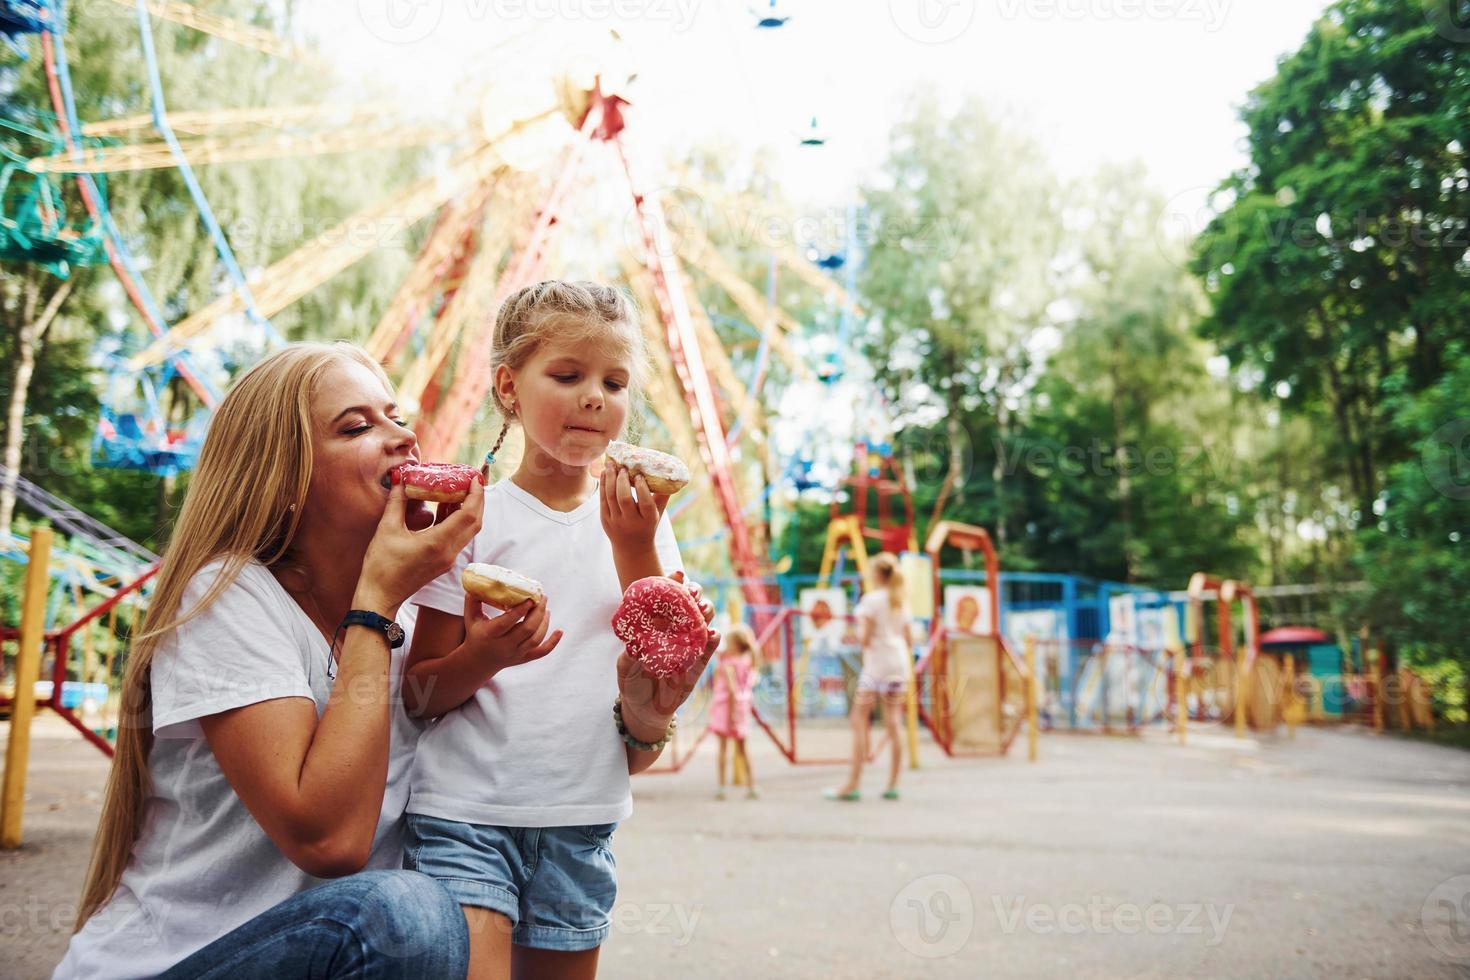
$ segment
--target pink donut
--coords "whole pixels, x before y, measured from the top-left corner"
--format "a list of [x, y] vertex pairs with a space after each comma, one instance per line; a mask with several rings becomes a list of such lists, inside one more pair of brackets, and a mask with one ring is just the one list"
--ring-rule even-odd
[[641, 579], [629, 585], [612, 619], [612, 629], [625, 644], [630, 656], [639, 661], [647, 672], [661, 678], [675, 675], [688, 669], [703, 653], [708, 633], [702, 613], [687, 588], [669, 578], [656, 576]]

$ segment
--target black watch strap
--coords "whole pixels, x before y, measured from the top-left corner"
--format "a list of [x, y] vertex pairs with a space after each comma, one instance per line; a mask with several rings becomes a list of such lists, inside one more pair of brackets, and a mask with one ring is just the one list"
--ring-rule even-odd
[[357, 625], [369, 627], [381, 631], [392, 649], [400, 647], [404, 642], [405, 635], [403, 629], [393, 620], [373, 611], [353, 609], [349, 611], [344, 618], [339, 629]]

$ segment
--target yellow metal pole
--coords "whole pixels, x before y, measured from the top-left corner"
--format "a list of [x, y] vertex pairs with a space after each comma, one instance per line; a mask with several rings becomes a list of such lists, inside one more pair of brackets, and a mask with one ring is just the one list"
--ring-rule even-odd
[[920, 768], [918, 754], [919, 743], [918, 738], [918, 709], [917, 678], [910, 664], [905, 703], [906, 728], [909, 762], [909, 769], [916, 770]]
[[13, 699], [2, 794], [0, 794], [0, 849], [15, 849], [20, 846], [31, 724], [34, 713], [34, 696], [39, 670], [44, 633], [45, 606], [49, 579], [49, 560], [53, 533], [50, 528], [39, 527], [32, 530], [25, 578], [20, 640], [15, 662], [15, 693]]
[[1028, 760], [1032, 762], [1038, 761], [1038, 735], [1039, 715], [1035, 645], [1035, 637], [1029, 634], [1025, 639], [1025, 663], [1028, 675], [1027, 680]]

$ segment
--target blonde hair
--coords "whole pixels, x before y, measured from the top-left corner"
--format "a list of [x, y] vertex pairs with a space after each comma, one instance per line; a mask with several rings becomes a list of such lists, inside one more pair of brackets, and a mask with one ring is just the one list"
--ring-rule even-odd
[[752, 667], [757, 668], [761, 667], [761, 658], [759, 645], [755, 634], [751, 627], [744, 623], [739, 623], [732, 626], [726, 633], [726, 643], [729, 648], [750, 658]]
[[890, 608], [895, 612], [904, 610], [908, 604], [905, 589], [905, 579], [896, 557], [890, 553], [883, 552], [878, 555], [872, 560], [871, 565], [877, 585], [886, 589], [889, 594]]
[[[216, 409], [158, 574], [150, 604], [141, 626], [123, 679], [117, 744], [76, 923], [77, 930], [113, 896], [141, 828], [149, 786], [148, 756], [153, 744], [150, 667], [160, 639], [206, 610], [231, 584], [251, 559], [271, 567], [286, 561], [300, 522], [312, 476], [312, 393], [329, 367], [355, 361], [377, 374], [389, 391], [393, 386], [376, 361], [354, 344], [298, 343], [270, 355], [242, 375]], [[180, 608], [186, 587], [205, 565], [223, 557], [225, 565], [198, 603], [181, 616]]]
[[[574, 344], [582, 342], [605, 345], [628, 359], [630, 368], [629, 395], [635, 407], [640, 405], [648, 370], [646, 349], [636, 303], [619, 288], [586, 281], [547, 280], [518, 290], [503, 302], [497, 314], [490, 355], [491, 378], [495, 378], [502, 364], [516, 372], [525, 366], [544, 344], [552, 340]], [[497, 396], [493, 400], [505, 422], [492, 452], [497, 452], [514, 414]]]

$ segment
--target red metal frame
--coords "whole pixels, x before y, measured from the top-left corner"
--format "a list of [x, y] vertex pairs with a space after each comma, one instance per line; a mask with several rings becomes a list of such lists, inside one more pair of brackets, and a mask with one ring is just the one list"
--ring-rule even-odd
[[[878, 550], [896, 553], [906, 550], [917, 550], [914, 507], [911, 493], [891, 453], [882, 456], [876, 476], [870, 475], [868, 459], [870, 448], [865, 442], [858, 442], [854, 448], [854, 473], [839, 484], [838, 489], [851, 488], [852, 514], [856, 515], [864, 538], [876, 542]], [[878, 496], [877, 527], [868, 526], [868, 493], [871, 488]], [[834, 495], [828, 519], [833, 520], [845, 515], [838, 496]], [[895, 515], [893, 505], [895, 496], [902, 500], [904, 512], [902, 521]]]
[[[998, 704], [1004, 705], [1006, 694], [1004, 662], [1008, 659], [1023, 680], [1029, 677], [1025, 667], [1010, 649], [1000, 631], [1000, 573], [998, 556], [988, 531], [981, 527], [950, 521], [941, 521], [932, 527], [925, 543], [925, 552], [931, 559], [934, 615], [925, 652], [915, 669], [917, 676], [930, 678], [933, 715], [925, 711], [920, 697], [920, 717], [947, 756], [990, 756], [984, 752], [964, 752], [955, 750], [949, 703], [947, 632], [942, 625], [942, 593], [940, 555], [946, 546], [957, 547], [967, 553], [978, 550], [984, 554], [987, 589], [991, 609], [989, 637], [995, 640], [1000, 655], [997, 659]], [[1008, 734], [1004, 728], [1004, 711], [997, 718], [1002, 741], [999, 754], [1005, 756], [1020, 729], [1019, 723]]]
[[[729, 531], [731, 560], [746, 601], [757, 606], [775, 605], [776, 597], [766, 582], [766, 561], [753, 545], [739, 497], [718, 400], [705, 365], [688, 305], [682, 268], [668, 241], [666, 222], [657, 196], [643, 193], [623, 138], [625, 100], [602, 92], [599, 81], [589, 95], [588, 107], [579, 125], [579, 133], [535, 219], [527, 239], [505, 271], [495, 292], [495, 308], [513, 291], [540, 276], [549, 239], [587, 148], [596, 140], [612, 145], [617, 154], [639, 218], [643, 262], [650, 275], [674, 366], [689, 408], [699, 448]], [[420, 426], [420, 441], [426, 456], [452, 458], [464, 443], [477, 410], [493, 383], [485, 351], [493, 316], [463, 341], [454, 379], [442, 404]]]
[[572, 145], [550, 190], [534, 217], [526, 240], [504, 271], [496, 287], [491, 313], [462, 340], [453, 382], [444, 401], [420, 427], [421, 450], [429, 458], [449, 459], [455, 456], [467, 437], [473, 421], [493, 382], [488, 353], [490, 338], [499, 306], [514, 291], [532, 283], [542, 274], [551, 232], [559, 220], [559, 214], [571, 189], [589, 140], [603, 123], [602, 101], [594, 99], [580, 127], [579, 138]]
[[[85, 613], [78, 619], [64, 627], [45, 631], [43, 638], [44, 647], [50, 647], [53, 653], [52, 692], [49, 698], [35, 703], [38, 708], [49, 708], [70, 724], [88, 741], [110, 758], [115, 753], [112, 744], [88, 728], [71, 709], [63, 706], [62, 691], [66, 678], [71, 637], [81, 629], [112, 610], [130, 594], [140, 591], [143, 585], [157, 573], [159, 566], [155, 564], [146, 569], [137, 579], [121, 588], [112, 596]], [[19, 629], [0, 628], [0, 639], [10, 640], [19, 639]], [[0, 706], [7, 706], [12, 703], [12, 699], [0, 697]]]

